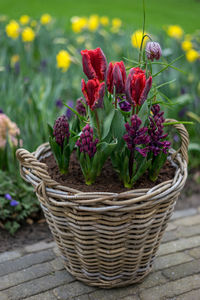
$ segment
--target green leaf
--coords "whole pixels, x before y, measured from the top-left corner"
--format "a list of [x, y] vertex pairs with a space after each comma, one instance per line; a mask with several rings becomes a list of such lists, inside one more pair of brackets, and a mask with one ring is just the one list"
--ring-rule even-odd
[[117, 139], [118, 143], [117, 148], [121, 148], [124, 142], [123, 137], [123, 136], [125, 132], [125, 123], [124, 118], [120, 111], [119, 110], [115, 110], [115, 113], [112, 121], [111, 128], [111, 133], [112, 139]]
[[188, 149], [190, 151], [199, 151], [200, 153], [200, 144], [196, 143], [190, 143]]
[[138, 116], [141, 120], [143, 125], [145, 124], [145, 122], [148, 118], [150, 111], [148, 107], [148, 103], [149, 102], [145, 101], [142, 106], [138, 114]]
[[159, 174], [161, 169], [165, 163], [167, 158], [167, 154], [166, 154], [161, 151], [157, 156], [153, 158], [151, 167], [149, 169], [149, 176], [150, 180], [155, 181], [157, 180]]
[[115, 110], [113, 110], [115, 109], [111, 110], [109, 114], [105, 119], [103, 123], [103, 127], [102, 140], [105, 139], [110, 131], [111, 127], [111, 124], [113, 120], [113, 118], [115, 114]]
[[74, 109], [68, 105], [63, 103], [64, 105], [65, 106], [69, 109], [76, 115], [78, 116], [78, 118], [84, 121], [86, 121], [86, 118], [82, 116]]

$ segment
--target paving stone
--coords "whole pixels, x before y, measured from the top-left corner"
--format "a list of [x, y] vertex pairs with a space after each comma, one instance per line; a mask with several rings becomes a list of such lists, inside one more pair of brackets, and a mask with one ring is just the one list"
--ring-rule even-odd
[[170, 269], [163, 270], [163, 272], [162, 272], [164, 275], [165, 276], [171, 280], [174, 280], [194, 274], [200, 273], [200, 261], [194, 260], [193, 261], [183, 264], [169, 268]]
[[2, 292], [0, 292], [0, 299], [3, 300], [9, 300], [8, 296]]
[[182, 251], [196, 247], [200, 246], [200, 235], [198, 236], [194, 236], [186, 239], [186, 238], [181, 239], [176, 241], [172, 241], [167, 243], [161, 244], [160, 248], [158, 251], [158, 255], [164, 255], [180, 251]]
[[176, 225], [190, 226], [200, 224], [200, 217], [199, 215], [195, 215], [195, 216], [188, 217], [175, 220], [173, 223]]
[[183, 226], [178, 227], [178, 228], [176, 232], [177, 238], [182, 237], [180, 238], [186, 237], [190, 237], [195, 235], [199, 235], [200, 231], [200, 224], [196, 225], [187, 227]]
[[173, 220], [189, 216], [192, 216], [197, 214], [197, 209], [193, 208], [189, 208], [191, 209], [179, 210], [175, 211], [172, 216], [171, 219], [172, 220]]
[[140, 290], [148, 288], [165, 283], [168, 281], [164, 276], [163, 276], [161, 271], [157, 271], [159, 272], [152, 272], [146, 277], [142, 283], [137, 284], [138, 289]]
[[86, 295], [81, 295], [77, 297], [73, 298], [73, 300], [90, 300], [88, 294], [84, 294]]
[[8, 251], [10, 252], [5, 252], [1, 254], [0, 255], [0, 263], [2, 263], [2, 262], [10, 260], [15, 259], [22, 256], [23, 255], [19, 252], [21, 251]]
[[181, 295], [176, 298], [176, 300], [199, 300], [200, 298], [200, 289], [196, 289], [198, 290], [194, 290], [187, 293]]
[[28, 254], [22, 257], [18, 258], [14, 260], [7, 261], [3, 263], [0, 264], [0, 276], [1, 276], [18, 271], [29, 267], [35, 264], [37, 264], [45, 262], [51, 260], [55, 258], [55, 255], [53, 251], [49, 249], [50, 250], [46, 250], [39, 252], [37, 252], [32, 254]]
[[188, 254], [197, 259], [199, 259], [200, 257], [200, 247], [196, 248], [193, 249], [188, 251]]
[[177, 235], [176, 231], [166, 231], [163, 236], [162, 239], [162, 243], [169, 242], [177, 239]]
[[56, 271], [65, 269], [64, 266], [62, 259], [59, 257], [57, 257], [57, 258], [51, 261], [50, 263], [54, 269], [55, 271], [56, 269]]
[[181, 252], [177, 253], [176, 253], [164, 256], [158, 257], [156, 258], [153, 266], [153, 270], [157, 270], [155, 271], [161, 270], [165, 268], [169, 268], [169, 267], [177, 265], [188, 262], [193, 260], [193, 258], [187, 254], [186, 254], [182, 252], [180, 253]]
[[56, 300], [55, 295], [51, 292], [53, 291], [49, 291], [42, 293], [41, 293], [24, 299], [27, 300]]
[[[141, 299], [142, 300], [153, 300], [158, 299], [160, 300], [166, 298], [174, 297], [187, 292], [191, 291], [191, 290], [200, 288], [200, 276], [198, 275], [195, 275], [183, 278], [176, 281], [171, 281], [166, 283], [166, 284], [147, 289], [142, 291], [139, 295]], [[187, 299], [190, 300], [192, 299]]]
[[125, 287], [121, 288], [105, 289], [99, 289], [94, 292], [89, 294], [89, 299], [92, 300], [117, 300], [124, 297], [132, 295], [132, 297], [137, 295], [138, 290], [138, 286], [134, 285], [132, 285]]
[[44, 276], [52, 272], [53, 271], [53, 267], [48, 262], [46, 263], [38, 264], [22, 270], [3, 276], [0, 277], [0, 290], [6, 289], [10, 287], [14, 286], [27, 281]]
[[59, 248], [58, 249], [57, 244], [53, 249], [54, 252], [56, 256], [60, 256], [61, 254]]
[[26, 252], [30, 253], [43, 250], [55, 247], [55, 242], [51, 242], [47, 243], [47, 242], [42, 241], [35, 244], [31, 245], [29, 245], [25, 246], [24, 249]]
[[60, 287], [53, 290], [53, 292], [58, 299], [65, 300], [70, 300], [74, 297], [89, 293], [95, 290], [96, 288], [86, 285], [79, 281], [74, 281], [69, 284], [61, 286]]
[[61, 285], [69, 283], [73, 281], [74, 279], [68, 272], [64, 270], [65, 271], [56, 271], [56, 272], [49, 275], [26, 282], [10, 288], [6, 290], [4, 290], [4, 293], [8, 296], [9, 300], [19, 300], [32, 296], [39, 294], [48, 290], [53, 289]]
[[167, 231], [172, 231], [176, 229], [177, 227], [177, 225], [176, 225], [171, 222], [169, 223], [168, 224], [166, 230]]
[[[131, 296], [127, 296], [119, 299], [122, 300], [140, 300], [138, 296], [134, 295], [129, 295]], [[119, 298], [116, 298], [116, 300], [118, 300]], [[114, 300], [114, 299], [113, 298], [113, 300]]]

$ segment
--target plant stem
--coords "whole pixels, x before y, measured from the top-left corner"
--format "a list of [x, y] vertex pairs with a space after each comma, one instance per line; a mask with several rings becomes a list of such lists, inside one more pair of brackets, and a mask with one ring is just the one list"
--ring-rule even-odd
[[117, 97], [115, 95], [115, 109], [117, 109]]
[[95, 114], [96, 122], [97, 126], [97, 130], [99, 139], [101, 138], [100, 126], [99, 121], [97, 110], [94, 110]]
[[129, 161], [129, 175], [131, 181], [131, 179], [133, 174], [133, 170], [134, 156], [135, 149], [133, 149], [130, 154]]
[[132, 109], [132, 115], [136, 114], [135, 113], [135, 106], [133, 104]]

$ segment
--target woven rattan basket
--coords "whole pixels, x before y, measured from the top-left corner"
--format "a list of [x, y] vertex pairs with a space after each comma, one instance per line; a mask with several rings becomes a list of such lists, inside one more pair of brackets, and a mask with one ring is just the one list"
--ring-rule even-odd
[[174, 127], [178, 130], [182, 140], [181, 148], [177, 151], [172, 150], [168, 159], [176, 168], [174, 178], [157, 185], [150, 189], [136, 189], [121, 193], [107, 192], [99, 192], [87, 193], [63, 186], [51, 179], [47, 171], [47, 165], [40, 162], [42, 158], [51, 154], [49, 144], [43, 144], [32, 154], [23, 149], [18, 149], [17, 154], [21, 167], [21, 175], [25, 180], [33, 185], [51, 231], [60, 250], [66, 269], [78, 279], [90, 285], [108, 288], [128, 285], [140, 281], [149, 273], [163, 234], [174, 208], [177, 198], [185, 183], [187, 176], [187, 163], [188, 133], [183, 125], [177, 124]]

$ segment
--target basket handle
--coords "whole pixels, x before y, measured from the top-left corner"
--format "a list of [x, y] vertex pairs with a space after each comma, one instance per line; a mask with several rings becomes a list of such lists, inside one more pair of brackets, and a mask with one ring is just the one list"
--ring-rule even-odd
[[[177, 130], [179, 133], [181, 137], [181, 145], [179, 149], [172, 155], [175, 156], [180, 152], [182, 155], [184, 160], [188, 163], [188, 150], [189, 140], [189, 136], [188, 132], [183, 124], [175, 124], [171, 125], [174, 126]], [[178, 122], [177, 120], [173, 119], [166, 119], [165, 122], [167, 123], [174, 122]]]
[[27, 181], [26, 175], [22, 167], [28, 168], [32, 170], [34, 170], [35, 175], [39, 177], [42, 180], [51, 184], [54, 182], [50, 177], [47, 170], [48, 170], [47, 164], [39, 162], [33, 155], [33, 154], [26, 150], [27, 149], [19, 148], [16, 152], [16, 156], [20, 163], [20, 172], [23, 179]]

